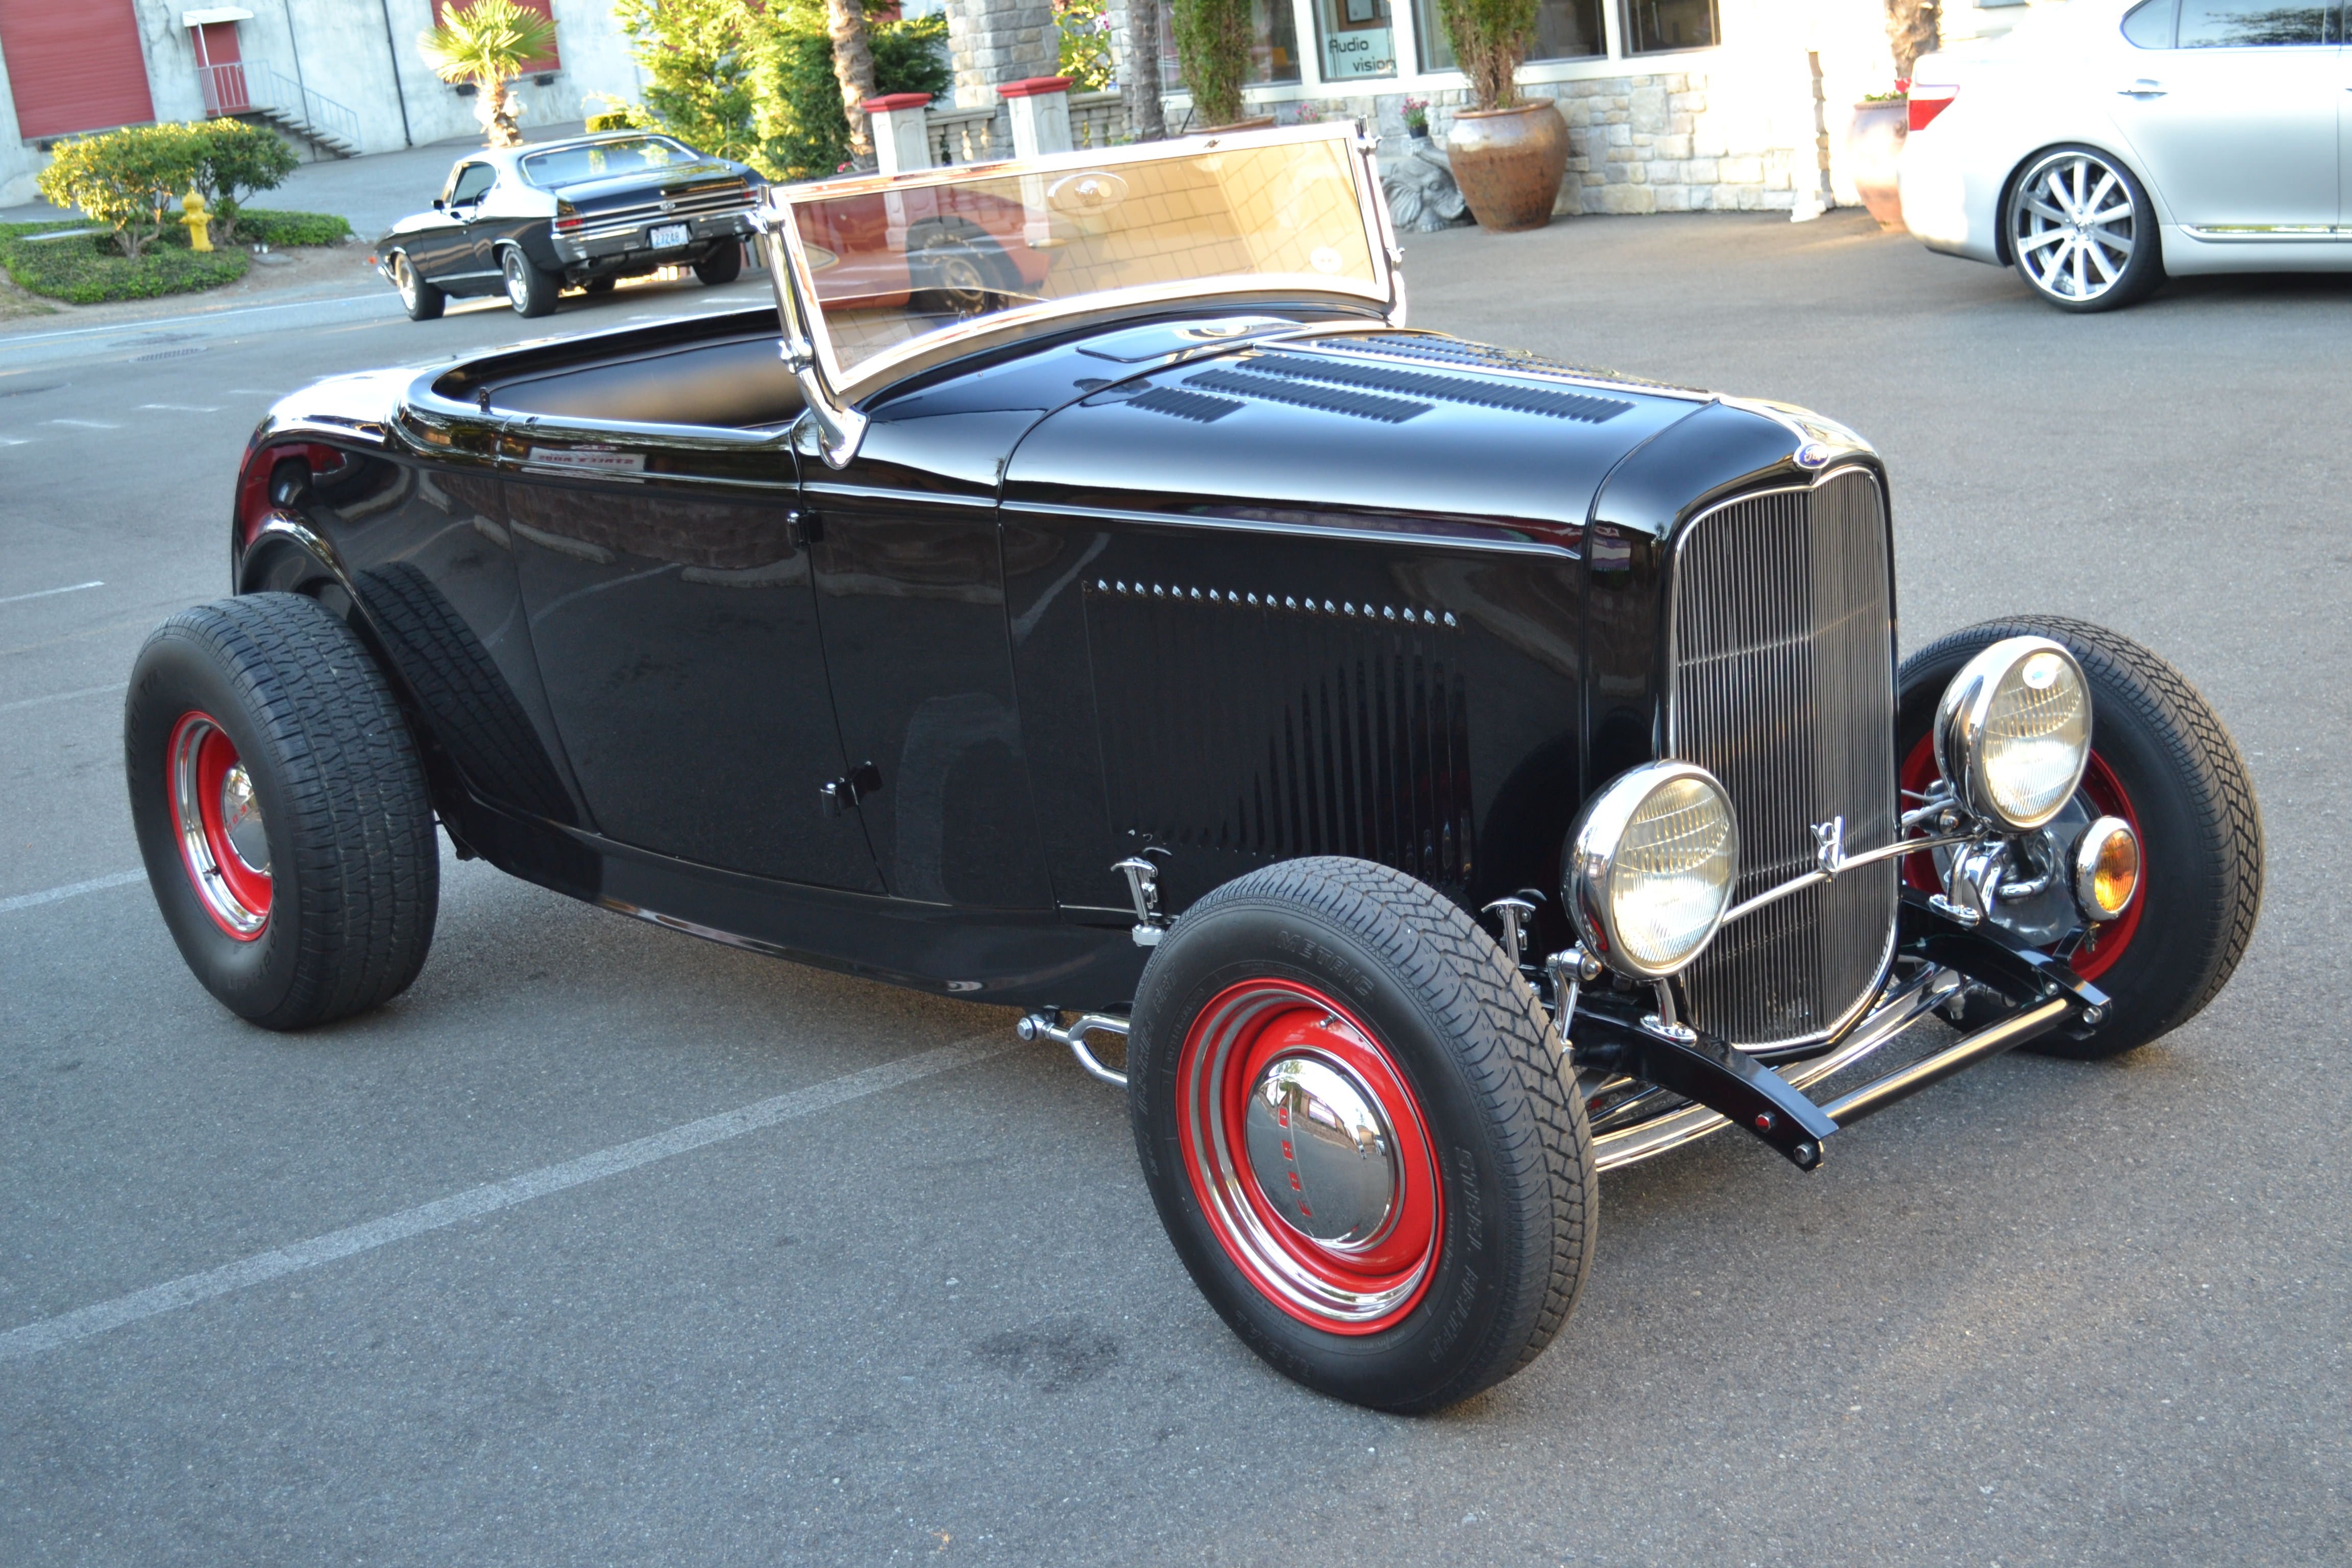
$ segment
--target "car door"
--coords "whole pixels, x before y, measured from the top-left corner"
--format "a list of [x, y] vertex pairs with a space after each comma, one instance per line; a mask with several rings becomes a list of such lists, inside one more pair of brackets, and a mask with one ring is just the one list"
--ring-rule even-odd
[[[2169, 47], [2128, 47], [2120, 51], [2111, 102], [2116, 121], [2175, 222], [2191, 229], [2221, 231], [2330, 230], [2339, 211], [2339, 101], [2346, 97], [2336, 46], [2331, 39], [2328, 0], [2179, 0]], [[2164, 41], [2162, 31], [2139, 26], [2130, 35]]]
[[960, 406], [950, 390], [898, 400], [869, 426], [854, 461], [836, 470], [803, 448], [804, 498], [816, 534], [814, 561], [827, 660], [847, 760], [861, 781], [856, 809], [892, 896], [932, 903], [1025, 910], [1049, 910], [1054, 900], [1027, 784], [1005, 619], [1003, 551], [994, 500], [998, 473], [1013, 443], [1042, 410]]
[[428, 264], [412, 252], [412, 261], [429, 281], [446, 288], [456, 285], [454, 291], [466, 292], [496, 270], [484, 257], [485, 247], [477, 219], [483, 201], [497, 180], [496, 167], [484, 162], [467, 162], [453, 172], [441, 208], [447, 226], [436, 236]]
[[[573, 427], [560, 416], [538, 418], [517, 437], [518, 469], [507, 479], [506, 500], [531, 640], [562, 743], [600, 833], [620, 843], [707, 866], [792, 882], [876, 893], [883, 890], [856, 812], [826, 812], [822, 790], [846, 772], [832, 706], [788, 438], [713, 429], [701, 434], [698, 451], [673, 438], [656, 441], [615, 425]], [[772, 338], [749, 344], [740, 367], [706, 366], [706, 371], [753, 377], [775, 363]], [[659, 365], [621, 365], [608, 374], [656, 374]]]

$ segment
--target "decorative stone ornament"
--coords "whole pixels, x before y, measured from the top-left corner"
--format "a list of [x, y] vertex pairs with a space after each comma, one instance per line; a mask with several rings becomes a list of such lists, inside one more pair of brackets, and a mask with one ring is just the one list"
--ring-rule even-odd
[[1394, 223], [1402, 229], [1433, 232], [1470, 221], [1469, 211], [1443, 151], [1425, 134], [1407, 136], [1402, 154], [1382, 165], [1381, 181]]

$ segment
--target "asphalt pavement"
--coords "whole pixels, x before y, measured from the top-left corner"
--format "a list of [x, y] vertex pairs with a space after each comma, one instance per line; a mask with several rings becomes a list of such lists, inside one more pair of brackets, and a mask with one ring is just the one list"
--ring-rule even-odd
[[2271, 879], [2261, 930], [2232, 986], [2179, 1033], [2112, 1064], [2002, 1058], [1841, 1135], [1818, 1175], [1727, 1136], [1603, 1180], [1601, 1253], [1579, 1312], [1542, 1360], [1488, 1394], [1433, 1418], [1375, 1415], [1299, 1390], [1244, 1352], [1197, 1296], [1155, 1223], [1118, 1100], [1053, 1050], [1013, 1044], [1010, 1012], [920, 996], [690, 941], [448, 859], [438, 937], [421, 980], [380, 1014], [297, 1037], [250, 1029], [214, 1005], [182, 965], [137, 871], [120, 764], [120, 691], [139, 641], [171, 610], [225, 592], [226, 509], [243, 440], [268, 401], [316, 376], [754, 297], [759, 285], [642, 287], [530, 323], [490, 306], [415, 325], [377, 295], [152, 318], [79, 335], [37, 320], [0, 334], [0, 1561], [9, 1564], [740, 1563], [2312, 1563], [2352, 1558], [2347, 916], [2347, 523], [2342, 345], [2352, 332], [2352, 278], [2199, 280], [2106, 317], [2062, 317], [1997, 270], [1937, 258], [1841, 213], [1807, 226], [1746, 216], [1570, 220], [1523, 237], [1459, 231], [1406, 240], [1414, 321], [1655, 376], [1811, 405], [1859, 428], [1890, 460], [1906, 644], [2017, 610], [2084, 616], [2149, 642], [2206, 690], [2250, 756], [2268, 825]]

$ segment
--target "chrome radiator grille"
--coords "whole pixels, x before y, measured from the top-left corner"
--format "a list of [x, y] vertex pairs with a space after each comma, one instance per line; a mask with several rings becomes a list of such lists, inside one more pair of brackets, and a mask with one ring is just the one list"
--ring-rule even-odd
[[[1889, 531], [1876, 483], [1867, 472], [1848, 469], [1809, 491], [1779, 492], [1732, 503], [1704, 517], [1685, 534], [1673, 564], [1671, 611], [1674, 645], [1668, 753], [1710, 769], [1727, 785], [1738, 816], [1742, 867], [1735, 898], [1744, 900], [1815, 867], [1818, 848], [1811, 825], [1843, 816], [1846, 846], [1857, 851], [1891, 842], [1896, 819]], [[1885, 860], [1778, 902], [1726, 928], [1685, 976], [1694, 1023], [1751, 1049], [1805, 1042], [1829, 1033], [1864, 1003], [1885, 962], [1895, 914], [1897, 863]]]

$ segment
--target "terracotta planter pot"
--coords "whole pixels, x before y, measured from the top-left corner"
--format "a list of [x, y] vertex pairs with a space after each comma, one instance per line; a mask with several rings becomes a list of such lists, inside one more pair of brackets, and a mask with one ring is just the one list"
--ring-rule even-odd
[[1569, 151], [1568, 128], [1553, 103], [1538, 100], [1504, 110], [1460, 111], [1446, 138], [1447, 159], [1472, 215], [1482, 226], [1497, 231], [1524, 230], [1545, 226], [1549, 220], [1561, 186]]
[[1199, 128], [1186, 133], [1196, 135], [1220, 135], [1273, 128], [1277, 122], [1274, 115], [1247, 117], [1235, 121], [1217, 125]]
[[1900, 156], [1907, 132], [1907, 105], [1901, 100], [1858, 103], [1845, 139], [1847, 161], [1857, 189], [1872, 216], [1886, 230], [1904, 230], [1898, 176]]

